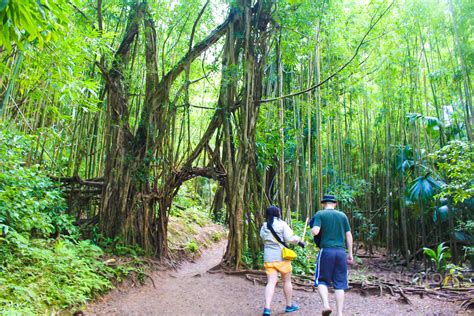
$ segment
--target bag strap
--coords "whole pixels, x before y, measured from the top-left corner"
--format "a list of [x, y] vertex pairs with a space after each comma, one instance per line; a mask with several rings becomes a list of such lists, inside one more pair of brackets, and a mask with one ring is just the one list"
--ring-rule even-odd
[[276, 233], [273, 227], [272, 226], [271, 224], [269, 227], [267, 227], [271, 232], [272, 234], [278, 242], [284, 246], [284, 247], [288, 248], [288, 246], [285, 242], [284, 243], [281, 239]]

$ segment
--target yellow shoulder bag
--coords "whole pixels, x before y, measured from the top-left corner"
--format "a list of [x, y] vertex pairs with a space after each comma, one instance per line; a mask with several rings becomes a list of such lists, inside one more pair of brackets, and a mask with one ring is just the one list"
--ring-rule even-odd
[[282, 245], [283, 245], [282, 252], [282, 258], [285, 260], [294, 260], [297, 256], [296, 252], [291, 249], [289, 249], [287, 245], [282, 241], [278, 235], [277, 235], [272, 226], [269, 227], [269, 229], [276, 240], [276, 241]]

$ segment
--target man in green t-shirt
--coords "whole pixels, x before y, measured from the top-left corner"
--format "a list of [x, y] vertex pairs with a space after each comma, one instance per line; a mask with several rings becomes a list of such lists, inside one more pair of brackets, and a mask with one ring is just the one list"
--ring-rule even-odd
[[[336, 198], [332, 195], [325, 195], [321, 201], [323, 206], [323, 210], [317, 212], [310, 223], [312, 234], [315, 236], [320, 235], [320, 251], [317, 259], [314, 285], [318, 287], [318, 291], [324, 305], [322, 315], [330, 315], [332, 311], [329, 305], [328, 298], [328, 286], [334, 285], [336, 299], [337, 311], [337, 316], [342, 316], [343, 305], [344, 301], [344, 290], [348, 288], [348, 263], [353, 263], [353, 257], [352, 246], [353, 240], [348, 219], [343, 212], [336, 210], [337, 202]], [[348, 254], [345, 253], [346, 246], [347, 244]]]

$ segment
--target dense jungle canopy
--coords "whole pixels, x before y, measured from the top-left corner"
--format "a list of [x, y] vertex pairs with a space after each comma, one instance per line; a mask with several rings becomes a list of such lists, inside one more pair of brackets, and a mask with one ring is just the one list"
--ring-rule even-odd
[[[228, 243], [222, 264], [237, 269], [261, 261], [261, 243], [258, 233], [268, 204], [280, 205], [285, 219], [301, 225], [318, 210], [322, 194], [335, 193], [351, 222], [358, 248], [386, 247], [390, 260], [412, 266], [423, 260], [423, 247], [433, 247], [445, 241], [452, 254], [452, 263], [461, 264], [474, 256], [474, 174], [472, 82], [474, 55], [473, 28], [474, 2], [469, 0], [329, 1], [299, 0], [36, 0], [4, 0], [0, 2], [0, 130], [0, 241], [21, 244], [20, 235], [50, 237], [68, 234], [69, 225], [82, 228], [75, 238], [90, 237], [91, 231], [115, 243], [139, 247], [147, 254], [160, 259], [170, 258], [168, 222], [183, 189], [196, 193], [214, 220], [227, 225]], [[53, 210], [47, 205], [64, 196], [66, 201]], [[21, 190], [34, 182], [34, 191]]]

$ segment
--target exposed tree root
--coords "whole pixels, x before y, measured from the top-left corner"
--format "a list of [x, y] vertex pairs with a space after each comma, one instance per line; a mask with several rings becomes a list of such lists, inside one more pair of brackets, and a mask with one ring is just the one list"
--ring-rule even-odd
[[[362, 296], [371, 295], [375, 295], [382, 296], [386, 293], [392, 296], [398, 296], [400, 301], [406, 304], [413, 305], [408, 295], [418, 295], [422, 297], [426, 295], [435, 299], [460, 302], [462, 307], [466, 309], [470, 309], [474, 308], [474, 286], [468, 287], [440, 287], [432, 288], [416, 285], [410, 285], [406, 282], [392, 281], [388, 282], [372, 275], [369, 280], [365, 280], [349, 281], [349, 290], [360, 292]], [[220, 264], [212, 268], [207, 273], [223, 273], [231, 275], [239, 275], [244, 277], [255, 285], [258, 284], [265, 285], [267, 281], [266, 275], [264, 271], [256, 270], [245, 270], [233, 271], [225, 268]], [[313, 292], [317, 289], [313, 286], [313, 279], [308, 276], [293, 276], [293, 288], [300, 291]]]
[[150, 279], [154, 288], [156, 289], [156, 286], [153, 278], [149, 275], [145, 273], [143, 273], [144, 276]]

